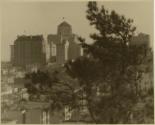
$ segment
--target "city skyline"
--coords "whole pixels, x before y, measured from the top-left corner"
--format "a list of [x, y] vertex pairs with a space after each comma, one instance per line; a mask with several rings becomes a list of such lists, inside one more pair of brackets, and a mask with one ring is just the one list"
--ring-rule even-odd
[[2, 32], [1, 47], [1, 117], [1, 123], [6, 124], [81, 124], [154, 124], [154, 74], [153, 65], [154, 53], [153, 41], [154, 33], [154, 9], [153, 0], [100, 0], [95, 1], [81, 0], [70, 1], [62, 0], [55, 1], [51, 0], [2, 0], [0, 6], [2, 18], [1, 28]]
[[[21, 35], [25, 34], [28, 35], [32, 35], [43, 34], [46, 41], [47, 39], [47, 35], [49, 34], [56, 33], [57, 26], [64, 20], [65, 20], [72, 25], [73, 31], [74, 32], [79, 35], [87, 39], [85, 40], [87, 41], [91, 41], [89, 37], [89, 34], [95, 32], [94, 28], [90, 26], [88, 21], [86, 18], [87, 2], [31, 2], [9, 2], [7, 1], [2, 3], [2, 30], [1, 53], [1, 60], [5, 61], [9, 61], [10, 59], [10, 45], [12, 45], [17, 36], [17, 35]], [[104, 5], [106, 9], [110, 10], [114, 10], [118, 13], [122, 15], [125, 15], [126, 18], [130, 18], [134, 19], [134, 24], [137, 28], [137, 32], [141, 32], [149, 34], [152, 42], [153, 40], [153, 1], [151, 0], [147, 0], [149, 1], [133, 2], [116, 2], [112, 1], [108, 2], [107, 1], [99, 2], [99, 5]], [[66, 19], [61, 19], [64, 17]], [[142, 10], [145, 8], [145, 11]], [[73, 10], [75, 11], [70, 11]]]

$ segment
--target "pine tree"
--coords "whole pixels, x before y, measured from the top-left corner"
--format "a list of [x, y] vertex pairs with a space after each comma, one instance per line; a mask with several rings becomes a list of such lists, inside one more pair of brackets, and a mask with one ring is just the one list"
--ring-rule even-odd
[[[90, 25], [94, 26], [97, 29], [98, 33], [91, 34], [90, 36], [94, 42], [91, 44], [87, 44], [84, 39], [80, 37], [79, 39], [81, 42], [82, 46], [87, 54], [85, 54], [86, 56], [78, 59], [72, 62], [66, 64], [67, 71], [70, 76], [73, 76], [78, 79], [80, 83], [87, 95], [86, 99], [88, 103], [88, 107], [90, 115], [95, 123], [130, 123], [130, 115], [132, 111], [133, 106], [136, 104], [139, 97], [139, 93], [138, 89], [137, 80], [141, 78], [140, 73], [138, 66], [142, 63], [144, 58], [145, 58], [146, 48], [145, 46], [133, 46], [131, 43], [131, 39], [134, 35], [136, 28], [133, 24], [133, 20], [125, 18], [126, 17], [120, 15], [114, 11], [110, 12], [103, 7], [99, 8], [96, 2], [88, 2], [87, 18], [90, 22]], [[94, 93], [94, 87], [98, 88], [99, 87], [102, 94], [106, 94], [109, 96], [104, 96], [96, 97]]]

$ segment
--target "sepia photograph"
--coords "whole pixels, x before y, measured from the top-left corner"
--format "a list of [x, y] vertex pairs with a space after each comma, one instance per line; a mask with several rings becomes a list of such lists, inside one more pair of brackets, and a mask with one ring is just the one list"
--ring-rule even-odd
[[1, 124], [154, 124], [154, 68], [153, 64], [154, 46], [154, 0], [98, 0], [94, 1], [82, 0], [57, 0], [1, 0], [1, 42], [0, 46], [1, 52], [1, 114]]

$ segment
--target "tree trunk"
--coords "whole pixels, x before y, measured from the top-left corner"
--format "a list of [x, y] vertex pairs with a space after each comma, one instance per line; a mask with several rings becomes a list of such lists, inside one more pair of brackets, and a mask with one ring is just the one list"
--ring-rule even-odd
[[87, 86], [88, 84], [86, 91], [86, 99], [88, 104], [87, 104], [89, 112], [90, 115], [94, 123], [95, 121], [96, 125], [98, 122], [95, 117], [94, 112], [93, 114], [93, 110], [91, 106], [92, 100], [91, 101], [92, 96], [91, 98], [92, 95], [91, 86], [90, 87], [88, 83]]
[[91, 117], [94, 123], [95, 121], [96, 125], [98, 122], [95, 117], [91, 108], [89, 104], [88, 105], [88, 109]]

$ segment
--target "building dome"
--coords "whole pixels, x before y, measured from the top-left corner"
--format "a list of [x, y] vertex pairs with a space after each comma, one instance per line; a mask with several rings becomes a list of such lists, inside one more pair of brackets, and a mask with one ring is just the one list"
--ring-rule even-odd
[[62, 23], [58, 25], [58, 27], [67, 26], [67, 27], [71, 27], [71, 25], [65, 21], [62, 22]]
[[59, 34], [64, 35], [68, 35], [72, 34], [72, 28], [70, 24], [65, 21], [62, 22], [62, 23], [58, 25], [58, 34], [61, 35]]

